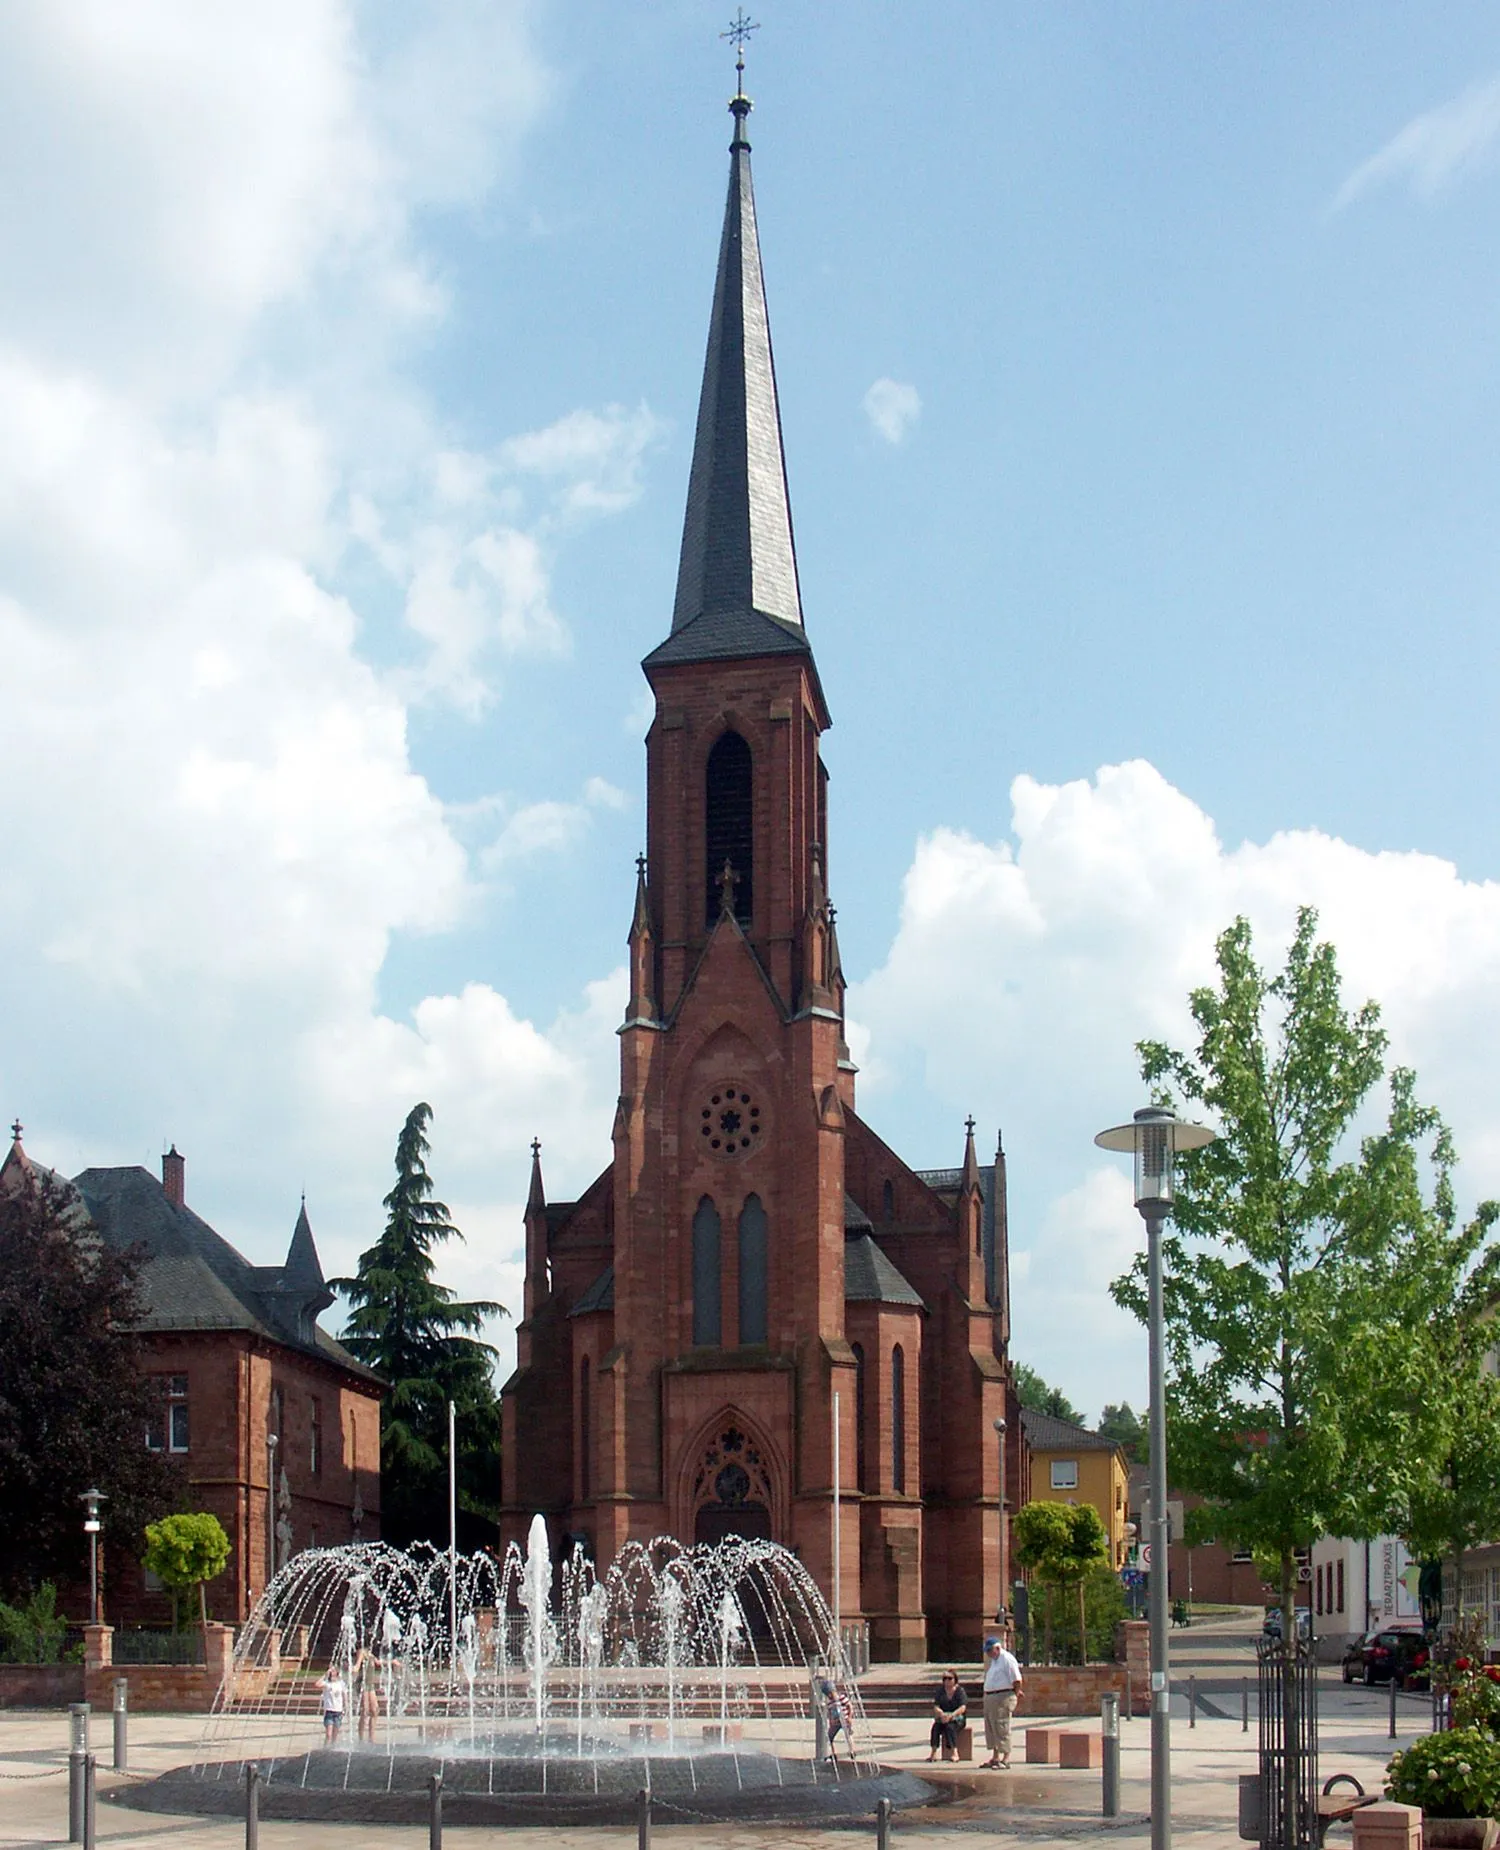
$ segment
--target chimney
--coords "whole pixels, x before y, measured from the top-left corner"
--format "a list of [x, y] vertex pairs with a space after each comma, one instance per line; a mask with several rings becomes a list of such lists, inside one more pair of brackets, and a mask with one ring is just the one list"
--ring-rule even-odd
[[181, 1207], [185, 1206], [185, 1158], [178, 1153], [174, 1143], [168, 1152], [162, 1156], [162, 1184], [167, 1198], [174, 1206]]

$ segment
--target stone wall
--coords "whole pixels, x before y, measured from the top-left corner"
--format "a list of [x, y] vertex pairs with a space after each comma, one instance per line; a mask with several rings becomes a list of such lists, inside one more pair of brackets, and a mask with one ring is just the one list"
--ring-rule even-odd
[[1085, 1666], [1030, 1665], [1023, 1669], [1023, 1692], [1016, 1718], [1018, 1725], [1024, 1725], [1028, 1717], [1041, 1715], [1099, 1716], [1101, 1695], [1111, 1690], [1120, 1697], [1122, 1711], [1126, 1709], [1129, 1692], [1129, 1679], [1125, 1666], [1120, 1664], [1090, 1664]]
[[129, 1709], [139, 1713], [208, 1712], [233, 1659], [234, 1628], [210, 1622], [206, 1632], [205, 1664], [195, 1665], [115, 1665], [112, 1660], [113, 1628], [101, 1625], [85, 1627], [85, 1659], [83, 1667], [83, 1698], [102, 1711], [112, 1707], [114, 1682], [121, 1677], [127, 1681]]
[[0, 1708], [57, 1708], [85, 1699], [85, 1671], [80, 1662], [49, 1665], [0, 1665]]

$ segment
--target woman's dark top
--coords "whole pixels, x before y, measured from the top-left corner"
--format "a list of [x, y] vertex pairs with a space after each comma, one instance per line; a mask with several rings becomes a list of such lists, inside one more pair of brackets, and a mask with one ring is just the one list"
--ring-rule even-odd
[[933, 1697], [934, 1706], [950, 1715], [966, 1708], [966, 1694], [962, 1683], [952, 1686], [939, 1682]]

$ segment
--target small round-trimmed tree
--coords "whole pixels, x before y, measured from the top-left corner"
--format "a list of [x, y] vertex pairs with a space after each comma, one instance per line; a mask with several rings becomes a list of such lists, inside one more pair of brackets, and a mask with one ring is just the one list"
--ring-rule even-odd
[[217, 1517], [205, 1511], [170, 1515], [145, 1527], [146, 1549], [142, 1564], [168, 1588], [172, 1595], [174, 1631], [178, 1623], [178, 1595], [196, 1585], [199, 1593], [200, 1621], [207, 1634], [206, 1583], [223, 1572], [230, 1555], [230, 1541]]

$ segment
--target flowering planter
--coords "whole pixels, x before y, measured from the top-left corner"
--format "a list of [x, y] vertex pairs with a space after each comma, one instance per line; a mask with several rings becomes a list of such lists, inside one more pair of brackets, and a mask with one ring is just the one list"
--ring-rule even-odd
[[1437, 1817], [1424, 1813], [1423, 1822], [1423, 1850], [1492, 1850], [1500, 1833], [1500, 1824], [1493, 1819]]

